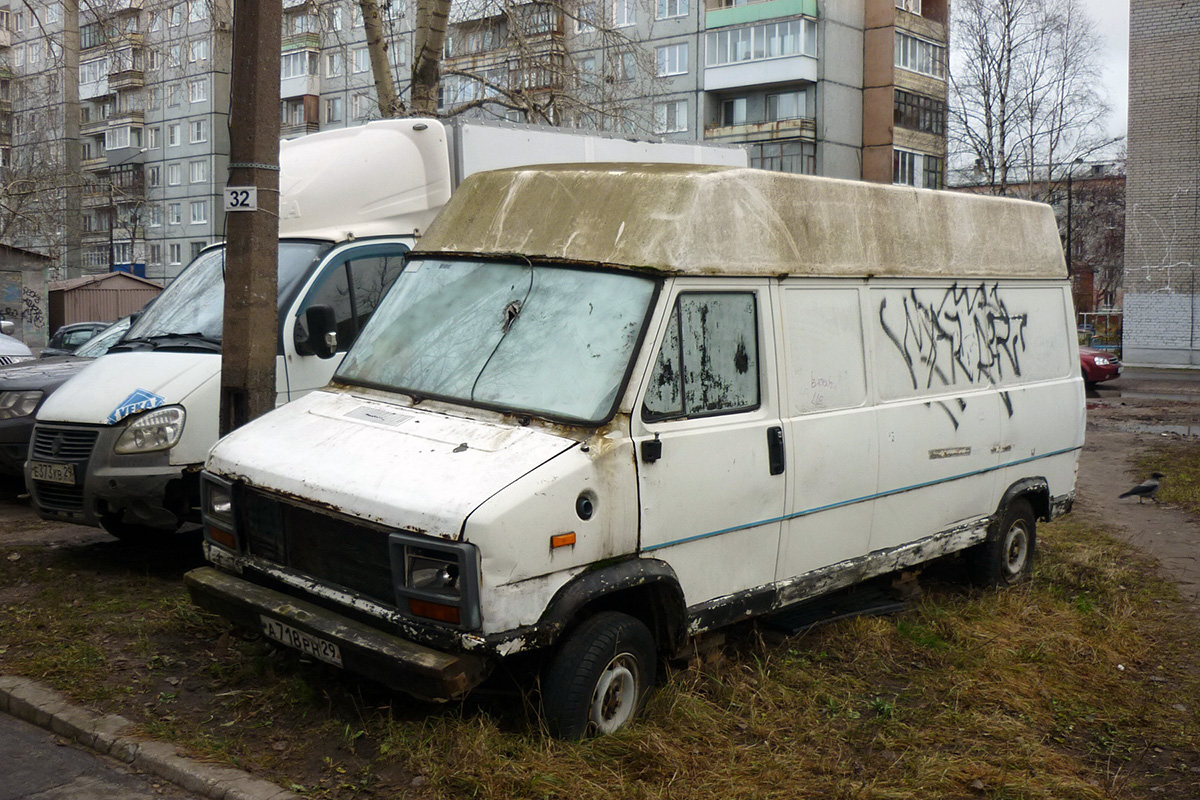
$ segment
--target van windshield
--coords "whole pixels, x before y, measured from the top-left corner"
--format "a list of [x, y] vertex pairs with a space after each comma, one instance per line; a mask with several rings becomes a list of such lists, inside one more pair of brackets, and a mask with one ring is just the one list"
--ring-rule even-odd
[[[223, 328], [225, 247], [221, 246], [204, 251], [144, 310], [114, 351], [150, 348], [156, 349], [202, 349], [219, 351]], [[293, 296], [297, 285], [309, 271], [314, 262], [328, 250], [330, 244], [317, 242], [280, 242], [278, 268], [279, 299], [284, 301]]]
[[595, 424], [611, 417], [647, 318], [657, 284], [651, 279], [628, 273], [510, 263], [428, 258], [410, 261], [336, 372], [339, 380], [472, 405]]

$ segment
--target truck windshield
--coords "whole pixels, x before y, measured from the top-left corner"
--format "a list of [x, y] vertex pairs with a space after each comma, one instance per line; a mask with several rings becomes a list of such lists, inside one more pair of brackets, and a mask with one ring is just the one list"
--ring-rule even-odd
[[531, 265], [429, 258], [410, 261], [342, 363], [336, 378], [348, 383], [384, 388], [414, 395], [597, 425], [611, 417], [644, 326], [657, 285], [652, 279], [629, 273]]
[[[171, 339], [189, 339], [210, 343], [212, 349], [218, 349], [222, 336], [224, 301], [224, 275], [225, 247], [218, 247], [203, 252], [146, 308], [114, 350], [134, 349], [151, 344], [158, 346]], [[297, 285], [308, 272], [310, 268], [329, 248], [329, 244], [317, 242], [280, 242], [278, 268], [279, 299], [284, 300], [293, 296]]]

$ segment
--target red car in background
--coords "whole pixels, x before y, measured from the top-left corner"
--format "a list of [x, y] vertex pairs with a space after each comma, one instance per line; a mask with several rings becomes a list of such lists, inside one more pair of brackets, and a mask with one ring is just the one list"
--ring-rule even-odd
[[1111, 352], [1086, 346], [1079, 346], [1082, 375], [1087, 386], [1119, 377], [1121, 369], [1120, 360]]

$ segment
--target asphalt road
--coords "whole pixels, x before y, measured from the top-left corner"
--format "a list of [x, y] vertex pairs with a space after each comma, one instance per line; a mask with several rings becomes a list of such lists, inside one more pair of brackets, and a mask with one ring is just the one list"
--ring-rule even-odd
[[6, 714], [0, 714], [0, 800], [174, 800], [190, 800], [199, 796], [188, 794], [160, 779], [135, 773], [127, 765], [82, 749], [48, 732]]

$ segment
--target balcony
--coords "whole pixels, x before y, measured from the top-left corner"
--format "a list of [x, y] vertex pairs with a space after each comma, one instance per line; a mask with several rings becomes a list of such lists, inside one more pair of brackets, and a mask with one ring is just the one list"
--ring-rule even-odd
[[286, 123], [282, 123], [280, 129], [280, 134], [281, 138], [293, 138], [316, 132], [320, 130], [320, 123], [311, 121], [292, 124]]
[[6, 28], [0, 27], [0, 47], [7, 47], [11, 46], [11, 40], [12, 36], [11, 31]]
[[115, 91], [126, 89], [139, 89], [144, 87], [145, 83], [144, 71], [140, 69], [126, 69], [116, 72], [110, 73], [108, 77], [109, 88]]
[[143, 0], [109, 0], [108, 9], [112, 14], [118, 14], [126, 12], [138, 12], [143, 10], [144, 5]]
[[706, 0], [704, 21], [706, 29], [752, 23], [758, 21], [788, 17], [801, 16], [818, 17], [817, 0], [758, 0], [754, 2], [738, 2], [738, 0]]
[[798, 55], [766, 59], [754, 60], [714, 67], [706, 67], [703, 73], [702, 82], [704, 91], [717, 91], [745, 87], [763, 86], [775, 84], [802, 82], [816, 82], [818, 78], [817, 59], [810, 56]]
[[108, 169], [109, 165], [108, 160], [106, 155], [99, 156], [85, 159], [81, 161], [81, 168], [87, 172], [95, 172]]
[[109, 126], [109, 122], [107, 118], [100, 118], [98, 119], [93, 119], [82, 122], [80, 128], [80, 136], [98, 136], [103, 135]]
[[298, 98], [304, 96], [317, 96], [321, 94], [321, 81], [318, 75], [300, 75], [281, 79], [280, 84], [280, 99]]
[[706, 127], [704, 133], [705, 140], [731, 140], [739, 142], [749, 142], [770, 141], [778, 139], [792, 139], [799, 138], [810, 141], [816, 141], [815, 120], [808, 118], [795, 119], [766, 122], [745, 123], [736, 125], [714, 125]]
[[287, 35], [283, 37], [281, 51], [285, 53], [292, 50], [303, 49], [320, 50], [320, 35], [316, 32], [302, 32]]

